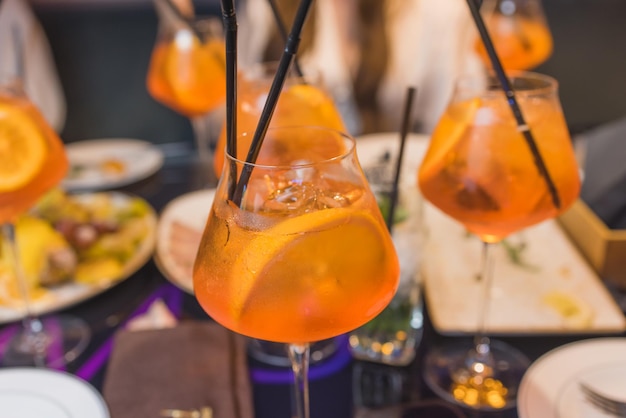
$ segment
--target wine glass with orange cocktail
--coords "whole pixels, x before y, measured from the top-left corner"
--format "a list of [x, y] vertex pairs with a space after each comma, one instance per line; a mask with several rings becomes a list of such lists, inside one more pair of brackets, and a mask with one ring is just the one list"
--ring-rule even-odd
[[146, 81], [148, 91], [154, 99], [190, 119], [201, 163], [206, 166], [212, 162], [213, 142], [212, 114], [225, 103], [225, 61], [223, 27], [220, 17], [192, 17], [183, 15], [170, 0], [155, 1], [160, 18], [157, 39], [152, 52]]
[[21, 215], [28, 211], [47, 191], [57, 185], [67, 173], [68, 163], [62, 141], [47, 123], [41, 114], [23, 92], [21, 81], [16, 78], [0, 85], [0, 221], [5, 245], [0, 245], [0, 253], [6, 250], [15, 277], [17, 293], [21, 296], [25, 312], [22, 329], [12, 338], [3, 354], [2, 363], [6, 366], [24, 365], [59, 366], [77, 357], [86, 346], [90, 338], [89, 328], [82, 320], [64, 315], [55, 316], [53, 325], [47, 330], [46, 322], [40, 319], [32, 307], [27, 280], [23, 272], [19, 252], [20, 244], [16, 239], [16, 223]]
[[[322, 126], [342, 131], [346, 130], [342, 117], [333, 99], [325, 90], [320, 79], [313, 74], [298, 74], [294, 68], [288, 74], [270, 123], [271, 127], [302, 125]], [[256, 65], [240, 72], [238, 79], [237, 126], [238, 132], [252, 132], [258, 124], [265, 100], [269, 92], [278, 63], [274, 62], [269, 62]], [[222, 128], [215, 151], [213, 165], [217, 178], [221, 175], [226, 147], [226, 129]], [[247, 136], [238, 138], [242, 141], [237, 147], [238, 157], [244, 160], [250, 146], [251, 137]]]
[[[398, 285], [399, 267], [394, 247], [384, 221], [357, 159], [354, 139], [338, 131], [323, 127], [292, 126], [269, 128], [255, 162], [246, 162], [226, 153], [224, 167], [194, 265], [194, 292], [200, 304], [209, 315], [227, 328], [249, 337], [287, 344], [295, 376], [297, 417], [309, 417], [307, 382], [309, 344], [337, 336], [356, 328], [372, 319], [389, 303]], [[251, 143], [243, 132], [238, 143]]]
[[[553, 38], [540, 0], [485, 0], [481, 8], [484, 19], [503, 67], [508, 70], [526, 70], [534, 68], [541, 64], [549, 58], [553, 49]], [[475, 42], [475, 49], [485, 64], [490, 65], [490, 61], [487, 52], [481, 39], [477, 38]]]
[[427, 357], [424, 370], [426, 381], [442, 397], [476, 409], [491, 410], [514, 406], [519, 382], [528, 364], [527, 359], [515, 349], [499, 341], [490, 341], [486, 334], [486, 324], [489, 318], [488, 303], [492, 273], [491, 247], [512, 233], [559, 215], [576, 200], [580, 187], [579, 173], [571, 141], [558, 97], [556, 80], [534, 73], [520, 72], [509, 75], [518, 108], [525, 119], [526, 125], [519, 125], [511, 106], [511, 96], [505, 93], [498, 78], [494, 76], [461, 78], [457, 83], [452, 97], [434, 132], [418, 174], [419, 186], [426, 200], [465, 226], [467, 230], [478, 236], [485, 244], [481, 277], [484, 300], [475, 301], [480, 307], [474, 344], [468, 348], [460, 346], [432, 350]]

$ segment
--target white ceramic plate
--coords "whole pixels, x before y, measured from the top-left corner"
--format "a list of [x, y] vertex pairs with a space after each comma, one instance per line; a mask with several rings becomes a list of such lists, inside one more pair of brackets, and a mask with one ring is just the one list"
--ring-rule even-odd
[[[69, 191], [81, 191], [111, 189], [134, 183], [150, 176], [162, 167], [164, 158], [162, 151], [154, 145], [142, 140], [119, 138], [112, 138], [108, 139], [98, 139], [75, 142], [66, 145], [66, 150], [70, 164], [70, 171], [62, 183], [62, 187]], [[103, 168], [102, 164], [108, 162], [114, 162], [122, 166], [121, 172], [109, 172]]]
[[[67, 308], [91, 298], [105, 291], [129, 277], [143, 266], [152, 256], [155, 247], [156, 239], [157, 216], [153, 209], [152, 210], [146, 214], [146, 222], [148, 226], [148, 232], [142, 242], [138, 244], [135, 254], [125, 263], [121, 276], [116, 278], [105, 279], [93, 284], [78, 283], [71, 281], [55, 287], [49, 288], [44, 296], [31, 302], [33, 312], [37, 314], [43, 314]], [[0, 324], [11, 322], [21, 319], [24, 315], [24, 311], [21, 305], [12, 306], [0, 305]], [[108, 194], [116, 205], [126, 205], [132, 195], [119, 192], [101, 192], [97, 194]], [[84, 201], [88, 201], [97, 195], [92, 193], [75, 195]]]
[[4, 417], [19, 418], [110, 418], [107, 406], [99, 393], [88, 383], [68, 373], [36, 368], [7, 368], [0, 370], [0, 415]]
[[622, 400], [626, 391], [626, 338], [593, 338], [564, 345], [547, 353], [534, 362], [524, 375], [518, 393], [517, 406], [519, 418], [603, 418], [607, 417], [587, 403], [579, 389], [578, 384], [584, 381], [596, 389], [604, 390], [607, 395], [621, 396]]
[[189, 293], [193, 294], [193, 281], [191, 273], [192, 264], [199, 242], [199, 237], [202, 233], [213, 201], [215, 189], [206, 189], [185, 194], [173, 200], [165, 207], [158, 221], [155, 260], [157, 265], [165, 277], [175, 285]]

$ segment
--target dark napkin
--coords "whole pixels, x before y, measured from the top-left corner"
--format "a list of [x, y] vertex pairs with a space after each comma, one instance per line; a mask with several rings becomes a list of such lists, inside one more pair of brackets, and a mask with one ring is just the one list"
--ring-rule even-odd
[[113, 418], [146, 418], [159, 417], [161, 409], [198, 409], [204, 406], [213, 407], [214, 416], [221, 418], [253, 418], [251, 389], [247, 364], [244, 338], [212, 322], [183, 321], [173, 328], [155, 330], [121, 331], [116, 335], [112, 354], [106, 373], [103, 389], [103, 395]]

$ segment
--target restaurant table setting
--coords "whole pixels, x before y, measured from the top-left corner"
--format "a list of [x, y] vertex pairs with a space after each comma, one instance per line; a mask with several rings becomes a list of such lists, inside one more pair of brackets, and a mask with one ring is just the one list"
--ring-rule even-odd
[[[103, 330], [94, 327], [94, 340], [88, 350], [67, 366], [68, 370], [89, 381], [102, 392], [111, 416], [124, 416], [118, 405], [133, 404], [132, 397], [150, 396], [163, 401], [155, 410], [171, 408], [183, 410], [201, 408], [224, 382], [224, 375], [214, 383], [199, 384], [194, 375], [214, 376], [225, 367], [232, 353], [219, 343], [208, 343], [214, 339], [224, 342], [227, 332], [206, 318], [190, 295], [189, 265], [183, 265], [179, 274], [162, 260], [170, 258], [171, 232], [166, 232], [176, 220], [196, 231], [197, 238], [210, 206], [213, 190], [185, 190], [191, 183], [174, 173], [186, 172], [190, 177], [195, 173], [190, 166], [181, 164], [180, 157], [165, 158], [165, 164], [157, 173], [120, 190], [126, 193], [144, 195], [159, 214], [155, 232], [157, 237], [153, 260], [125, 279], [102, 291], [60, 310], [80, 315], [95, 323], [98, 315], [117, 318], [117, 324]], [[578, 329], [564, 320], [558, 304], [543, 307], [556, 319], [552, 329], [539, 332], [533, 327], [523, 329], [524, 322], [515, 321], [521, 314], [498, 315], [499, 319], [521, 324], [519, 330], [503, 329], [498, 332], [506, 341], [511, 341], [531, 358], [540, 358], [529, 370], [520, 387], [520, 404], [517, 409], [500, 412], [505, 417], [528, 417], [543, 416], [565, 400], [572, 399], [583, 402], [559, 367], [549, 365], [570, 350], [576, 350], [575, 357], [565, 362], [580, 364], [580, 368], [568, 368], [568, 376], [584, 376], [584, 372], [593, 372], [600, 364], [619, 365], [619, 344], [623, 330], [623, 317], [615, 313], [613, 301], [607, 297], [601, 281], [594, 275], [583, 269], [589, 277], [582, 291], [574, 294], [577, 301], [593, 298], [584, 304], [594, 311], [593, 321]], [[314, 394], [320, 392], [319, 384], [332, 388], [345, 399], [338, 400], [322, 389], [323, 398], [337, 402], [334, 411], [325, 411], [331, 416], [382, 414], [400, 414], [413, 403], [436, 399], [421, 379], [421, 362], [428, 347], [447, 341], [466, 341], [464, 335], [471, 331], [471, 314], [466, 329], [439, 329], [432, 319], [440, 309], [428, 296], [430, 279], [425, 275], [424, 337], [416, 349], [416, 359], [406, 367], [384, 366], [377, 370], [372, 363], [352, 360], [346, 339], [340, 341], [341, 346], [329, 357], [311, 368]], [[240, 381], [243, 386], [237, 393], [244, 394], [248, 389], [253, 395], [248, 407], [255, 408], [257, 416], [271, 415], [290, 380], [288, 368], [266, 365], [248, 356], [249, 368], [238, 360], [248, 378]], [[360, 160], [365, 167], [383, 158], [393, 158], [397, 151], [398, 133], [381, 133], [358, 137], [357, 150]], [[406, 178], [417, 166], [425, 148], [426, 136], [411, 134], [407, 142]], [[130, 331], [136, 318], [151, 319], [150, 324], [138, 327], [155, 329]], [[353, 382], [354, 376], [366, 376], [375, 389]], [[462, 234], [455, 240], [449, 240], [450, 245], [470, 245]], [[604, 317], [613, 318], [608, 327], [593, 325]], [[134, 402], [135, 408], [152, 408], [152, 402]], [[8, 323], [1, 331], [6, 337], [16, 325]], [[579, 254], [566, 252], [572, 263], [579, 263]], [[172, 396], [180, 389], [186, 389], [178, 403]], [[543, 273], [530, 273], [521, 268], [522, 274], [546, 277]], [[224, 401], [209, 402], [215, 411]], [[529, 240], [529, 250], [543, 243]], [[567, 308], [573, 301], [566, 299], [562, 308]], [[607, 335], [617, 335], [608, 339], [592, 337]], [[571, 344], [571, 349], [559, 348], [562, 344]], [[582, 340], [581, 348], [576, 351], [577, 340]], [[183, 350], [198, 350], [197, 356]], [[138, 384], [149, 377], [149, 385]], [[533, 308], [522, 312], [535, 315]], [[133, 361], [122, 360], [127, 356], [135, 357]], [[90, 308], [101, 314], [89, 314]], [[207, 340], [205, 344], [199, 344], [197, 339]], [[551, 376], [547, 382], [541, 373]], [[546, 397], [548, 385], [552, 394]], [[409, 373], [411, 378], [398, 378]], [[582, 343], [590, 341], [586, 349]], [[288, 411], [288, 403], [281, 407]], [[441, 412], [447, 407], [439, 405]], [[238, 344], [246, 344], [237, 338]]]
[[[233, 73], [232, 22], [225, 18], [226, 70], [226, 96], [198, 109], [181, 112], [193, 120], [204, 119], [222, 99], [226, 101], [226, 154], [205, 149], [197, 123], [195, 148], [179, 143], [156, 145], [139, 138], [94, 138], [66, 145], [66, 160], [58, 137], [44, 127], [48, 148], [29, 156], [43, 168], [0, 182], [0, 221], [4, 222], [0, 270], [0, 415], [21, 418], [129, 418], [133, 417], [258, 418], [284, 416], [342, 418], [468, 418], [482, 416], [509, 418], [590, 418], [626, 415], [626, 317], [616, 298], [626, 289], [608, 286], [570, 237], [558, 218], [578, 197], [579, 175], [558, 101], [554, 79], [529, 72], [507, 79], [473, 1], [467, 0], [491, 62], [501, 79], [490, 84], [499, 97], [453, 98], [433, 136], [408, 132], [412, 90], [408, 89], [405, 122], [399, 131], [353, 136], [337, 131], [335, 110], [322, 91], [297, 76], [284, 89], [300, 98], [318, 98], [330, 120], [316, 120], [313, 127], [268, 127], [275, 106], [278, 118], [293, 117], [287, 106], [277, 105], [281, 83], [265, 84], [266, 107], [251, 110], [262, 128], [244, 138], [254, 159], [233, 158]], [[520, 91], [540, 89], [548, 105], [534, 112], [551, 118], [553, 147], [536, 147], [535, 138], [546, 125], [528, 127], [509, 81]], [[465, 130], [478, 129], [474, 139], [490, 130], [513, 133], [526, 141], [501, 147], [508, 135], [489, 145], [463, 144]], [[194, 20], [165, 0], [156, 2], [162, 13], [175, 16], [178, 30], [197, 32]], [[285, 81], [297, 47], [288, 42], [274, 78]], [[159, 83], [169, 83], [187, 93], [194, 87], [157, 79], [151, 63], [151, 94], [175, 107], [174, 99], [159, 95]], [[488, 187], [463, 172], [468, 166], [478, 173], [497, 159], [489, 178], [503, 183]], [[500, 219], [501, 203], [513, 197], [523, 213]], [[8, 113], [22, 130], [33, 132], [29, 115]], [[290, 39], [298, 38], [308, 2], [303, 0]], [[513, 121], [495, 129], [500, 108]], [[200, 52], [207, 39], [191, 38]], [[163, 36], [153, 54], [170, 42]], [[38, 135], [28, 145], [37, 150]], [[511, 187], [518, 191], [499, 199]], [[457, 94], [469, 86], [459, 82]], [[516, 97], [527, 106], [523, 92]], [[519, 79], [531, 78], [530, 87]]]

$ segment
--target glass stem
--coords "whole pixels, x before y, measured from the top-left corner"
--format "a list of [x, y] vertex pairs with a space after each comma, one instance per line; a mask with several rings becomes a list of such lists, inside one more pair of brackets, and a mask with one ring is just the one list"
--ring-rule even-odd
[[309, 418], [310, 414], [308, 376], [310, 356], [310, 344], [288, 344], [289, 357], [291, 361], [294, 377], [293, 396], [293, 406], [294, 410], [291, 416], [299, 418]]
[[9, 258], [12, 262], [16, 281], [18, 285], [18, 289], [24, 305], [23, 331], [22, 338], [17, 348], [24, 353], [34, 355], [35, 365], [41, 365], [45, 364], [45, 360], [47, 344], [47, 338], [44, 332], [43, 324], [39, 317], [33, 312], [27, 281], [19, 257], [19, 250], [17, 244], [15, 226], [13, 223], [6, 223], [2, 225], [2, 233], [8, 245]]
[[483, 303], [479, 303], [478, 314], [477, 331], [474, 338], [475, 361], [492, 366], [493, 361], [490, 348], [490, 339], [486, 334], [486, 323], [489, 313], [491, 288], [493, 280], [493, 269], [494, 265], [493, 252], [493, 243], [483, 242], [483, 248], [481, 272], [480, 276], [482, 288], [482, 296], [479, 300]]
[[195, 142], [200, 158], [203, 162], [210, 160], [212, 153], [212, 149], [211, 132], [209, 124], [210, 121], [208, 115], [201, 115], [190, 118], [193, 130]]
[[204, 183], [202, 186], [214, 186], [217, 182], [213, 167], [213, 143], [214, 133], [212, 129], [212, 118], [210, 114], [195, 116], [190, 119], [193, 130], [195, 142], [199, 158], [200, 168], [200, 174]]

